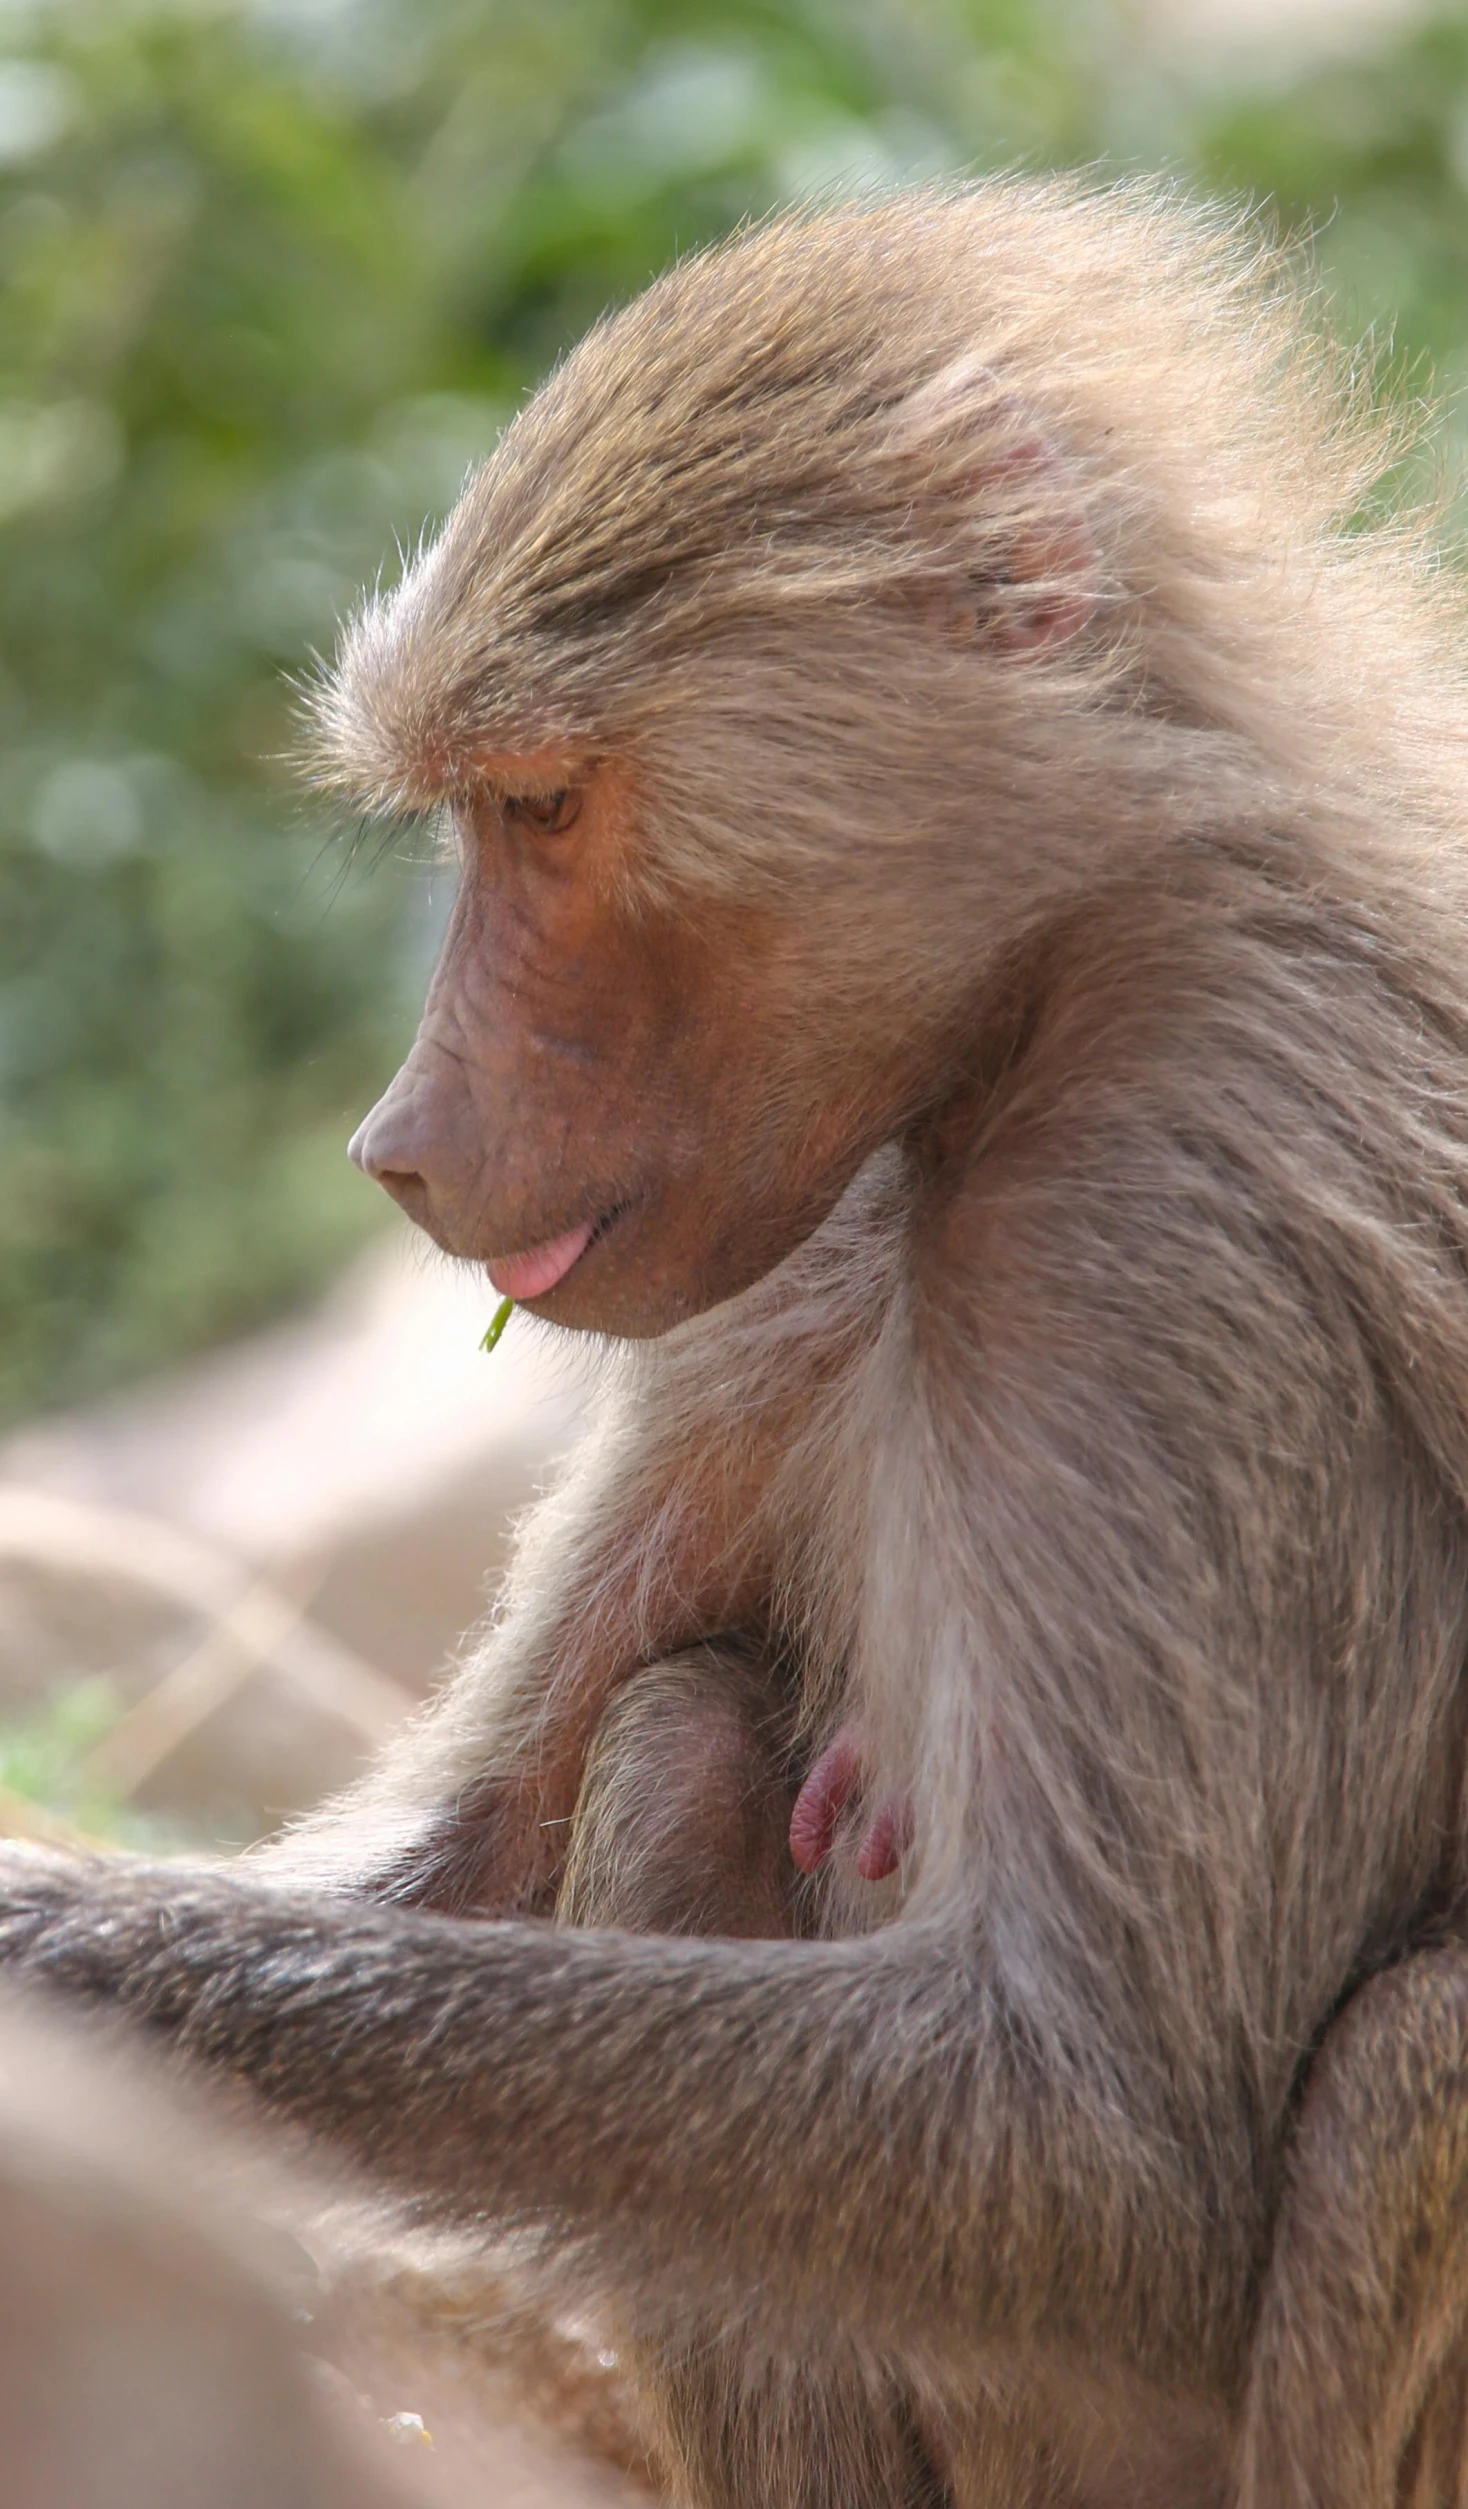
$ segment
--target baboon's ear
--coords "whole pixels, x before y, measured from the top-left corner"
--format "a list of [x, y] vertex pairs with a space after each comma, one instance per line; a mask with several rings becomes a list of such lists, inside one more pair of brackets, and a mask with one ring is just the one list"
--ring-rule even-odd
[[944, 586], [937, 596], [955, 631], [1002, 653], [1040, 655], [1062, 645], [1088, 625], [1100, 595], [1099, 550], [1062, 454], [978, 357], [963, 356], [938, 371], [904, 400], [896, 414], [895, 451], [913, 475], [914, 503], [945, 552]]

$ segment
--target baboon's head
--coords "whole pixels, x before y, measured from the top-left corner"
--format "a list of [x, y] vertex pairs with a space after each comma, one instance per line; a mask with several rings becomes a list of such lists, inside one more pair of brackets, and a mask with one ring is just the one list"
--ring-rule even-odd
[[[1056, 187], [1001, 185], [777, 222], [681, 266], [590, 335], [530, 403], [397, 590], [361, 613], [313, 710], [321, 774], [371, 803], [442, 812], [461, 867], [457, 903], [413, 1051], [353, 1142], [353, 1154], [441, 1244], [555, 1321], [648, 1335], [747, 1286], [818, 1224], [866, 1156], [984, 1069], [986, 1007], [1013, 992], [1050, 916], [1074, 911], [1111, 847], [1145, 840], [1163, 783], [1174, 814], [1181, 766], [1156, 746], [1176, 708], [1137, 593], [1168, 425], [1199, 431], [1187, 352], [1206, 255], [1172, 293], [1148, 258], [1145, 207]], [[1236, 365], [1273, 354], [1239, 313]], [[1222, 521], [1198, 561], [1218, 581]], [[1145, 388], [1117, 382], [1122, 340]]]

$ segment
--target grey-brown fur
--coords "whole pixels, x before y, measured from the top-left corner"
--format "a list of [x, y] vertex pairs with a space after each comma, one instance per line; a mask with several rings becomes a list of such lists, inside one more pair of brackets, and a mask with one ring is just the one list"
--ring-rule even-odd
[[[1005, 2504], [1378, 2503], [1430, 2465], [1447, 2498], [1466, 2480], [1445, 2396], [1468, 2367], [1458, 2234], [1462, 1986], [1453, 1938], [1464, 1900], [1464, 1655], [1468, 1632], [1468, 1003], [1461, 602], [1415, 523], [1344, 529], [1393, 448], [1290, 273], [1243, 235], [1162, 195], [1018, 181], [773, 225], [682, 267], [578, 350], [519, 421], [400, 591], [362, 616], [316, 709], [321, 773], [383, 803], [456, 794], [485, 753], [563, 743], [635, 774], [639, 841], [614, 907], [658, 931], [745, 903], [784, 935], [758, 1109], [726, 1154], [752, 1205], [770, 1206], [815, 1110], [869, 1072], [846, 1188], [817, 1229], [742, 1295], [616, 1355], [600, 1428], [530, 1525], [494, 1623], [443, 1700], [376, 1775], [253, 1877], [13, 1862], [6, 1881], [12, 1956], [60, 1987], [113, 1997], [432, 2202], [540, 2234], [548, 2266], [617, 2314], [684, 2495], [728, 2509]], [[765, 1665], [769, 1716], [743, 1710], [724, 1760], [776, 1800], [838, 1726], [859, 1733], [873, 1788], [909, 1806], [912, 1842], [894, 1881], [861, 1885], [846, 1847], [772, 1940], [681, 1936], [674, 1897], [608, 1885], [601, 1805], [636, 1791], [581, 1776], [627, 1676], [715, 1640]], [[568, 1853], [603, 1917], [664, 1911], [665, 1934], [549, 1927]]]

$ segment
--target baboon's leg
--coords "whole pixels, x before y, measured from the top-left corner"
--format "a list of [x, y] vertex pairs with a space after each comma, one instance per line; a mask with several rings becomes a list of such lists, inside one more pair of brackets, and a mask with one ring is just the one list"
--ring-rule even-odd
[[[830, 2349], [815, 2358], [746, 2354], [726, 2336], [696, 2343], [684, 2324], [677, 2345], [649, 2363], [647, 2382], [650, 2448], [668, 2469], [673, 2497], [714, 2509], [907, 2509], [1080, 2509], [1081, 2497], [1063, 2457], [1053, 2453], [1030, 2399], [1014, 2400], [1002, 2389], [966, 2394], [956, 2415], [918, 2402], [903, 2373]], [[1174, 2491], [1143, 2488], [1124, 2478], [1092, 2496], [1131, 2509], [1160, 2503], [1179, 2509]]]
[[[787, 1773], [783, 1721], [776, 1685], [759, 1661], [729, 1645], [696, 1647], [638, 1673], [622, 1686], [601, 1722], [587, 1762], [558, 1900], [560, 1922], [618, 1926], [645, 1933], [770, 1936], [789, 1932], [796, 1876], [787, 1841], [794, 1790]], [[942, 2498], [904, 2398], [887, 2381], [864, 2379], [847, 2363], [751, 2362], [741, 2336], [717, 2325], [692, 2329], [684, 2317], [623, 2355], [647, 2414], [649, 2442], [668, 2470], [676, 2498], [724, 2509], [936, 2509]]]
[[727, 2334], [699, 2344], [683, 2328], [680, 2348], [663, 2353], [649, 2369], [654, 2443], [668, 2466], [674, 2498], [699, 2503], [702, 2509], [794, 2509], [944, 2509], [948, 2496], [927, 2454], [908, 2400], [895, 2382], [868, 2375], [846, 2358], [751, 2360]]
[[1240, 2509], [1445, 2509], [1468, 2502], [1468, 1950], [1453, 1948], [1414, 1955], [1364, 1986], [1330, 2029], [1309, 2076], [1295, 2138], [1256, 2343], [1241, 2457]]
[[795, 1872], [788, 1846], [793, 1791], [785, 1766], [785, 1719], [777, 1689], [766, 1668], [733, 1645], [702, 1645], [638, 1672], [620, 1687], [603, 1717], [587, 1759], [557, 1900], [557, 1916], [563, 1924], [618, 1927], [640, 1933], [773, 1938], [790, 1932]]

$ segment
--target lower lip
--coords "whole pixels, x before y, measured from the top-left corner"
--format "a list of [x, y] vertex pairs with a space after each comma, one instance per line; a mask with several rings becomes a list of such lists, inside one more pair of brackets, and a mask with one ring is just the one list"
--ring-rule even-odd
[[611, 1230], [627, 1206], [622, 1203], [594, 1223], [586, 1223], [555, 1240], [523, 1252], [496, 1258], [485, 1266], [491, 1284], [500, 1295], [524, 1304], [546, 1295], [569, 1275], [581, 1258]]
[[491, 1283], [497, 1292], [522, 1303], [544, 1296], [566, 1277], [585, 1251], [595, 1232], [593, 1223], [585, 1223], [561, 1237], [531, 1249], [497, 1258], [486, 1266]]

